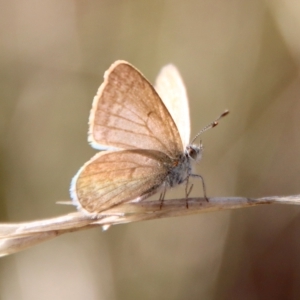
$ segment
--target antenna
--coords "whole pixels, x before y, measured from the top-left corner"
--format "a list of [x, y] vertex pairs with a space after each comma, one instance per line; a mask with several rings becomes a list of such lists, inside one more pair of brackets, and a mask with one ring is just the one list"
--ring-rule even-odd
[[229, 110], [225, 110], [220, 116], [211, 123], [205, 126], [194, 138], [191, 142], [191, 144], [203, 133], [208, 130], [212, 128], [213, 128], [218, 125], [218, 121], [222, 118], [228, 115], [229, 114]]

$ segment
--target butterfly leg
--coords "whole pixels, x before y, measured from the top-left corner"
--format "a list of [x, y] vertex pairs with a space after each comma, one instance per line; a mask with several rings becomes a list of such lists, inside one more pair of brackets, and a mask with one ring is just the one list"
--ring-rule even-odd
[[202, 183], [204, 198], [205, 198], [208, 203], [209, 201], [209, 200], [206, 193], [206, 188], [204, 180], [202, 176], [197, 174], [189, 174], [189, 176], [199, 178], [201, 179]]
[[167, 188], [168, 187], [164, 184], [163, 186], [157, 186], [152, 188], [146, 192], [146, 193], [139, 197], [131, 201], [132, 202], [139, 202], [144, 200], [148, 198], [159, 191], [159, 190], [163, 189], [163, 192], [161, 192], [160, 196], [158, 201], [160, 202], [160, 209], [162, 208]]
[[160, 211], [162, 209], [163, 203], [165, 197], [166, 191], [166, 187], [165, 185], [163, 191], [160, 195], [160, 199], [159, 197], [160, 205]]
[[186, 207], [188, 210], [188, 199], [193, 187], [193, 184], [190, 185], [190, 187], [188, 187], [189, 185], [189, 174], [186, 179], [185, 194], [186, 192]]

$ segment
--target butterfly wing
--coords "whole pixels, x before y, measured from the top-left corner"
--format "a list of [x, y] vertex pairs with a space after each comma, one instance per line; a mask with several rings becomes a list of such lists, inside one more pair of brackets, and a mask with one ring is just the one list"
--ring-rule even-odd
[[94, 98], [89, 120], [89, 141], [94, 148], [99, 149], [119, 148], [122, 149], [139, 149], [137, 148], [157, 150], [165, 153], [172, 157], [183, 151], [183, 145], [176, 125], [164, 104], [153, 87], [142, 74], [131, 65], [124, 61], [117, 61], [105, 72], [103, 84], [100, 87], [97, 94]]
[[185, 87], [182, 79], [177, 69], [174, 65], [170, 64], [162, 68], [156, 80], [155, 88], [171, 115], [176, 124], [180, 134], [184, 147], [188, 145], [190, 141], [190, 122], [189, 107], [187, 95]]
[[159, 151], [151, 150], [143, 150], [138, 149], [134, 150], [112, 151], [101, 152], [97, 154], [81, 168], [72, 181], [70, 190], [74, 205], [90, 213], [98, 213], [111, 207], [123, 203], [142, 198], [145, 196], [152, 195], [163, 183], [172, 164], [171, 159], [165, 154]]

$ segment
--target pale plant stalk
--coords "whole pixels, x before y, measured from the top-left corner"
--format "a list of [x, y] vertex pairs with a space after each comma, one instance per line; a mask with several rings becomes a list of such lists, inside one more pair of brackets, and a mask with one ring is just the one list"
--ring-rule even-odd
[[171, 217], [184, 216], [206, 212], [225, 210], [250, 207], [262, 204], [292, 204], [296, 205], [300, 204], [300, 195], [282, 197], [276, 196], [253, 199], [241, 197], [223, 197], [209, 198], [208, 202], [202, 198], [189, 198], [187, 207], [186, 199], [182, 199], [168, 200], [164, 201], [162, 207], [160, 201], [148, 201], [133, 203], [125, 203], [109, 209], [102, 213], [97, 215], [89, 215], [82, 212], [76, 212], [53, 218], [27, 222], [19, 223], [4, 223], [0, 224], [0, 256], [8, 255], [22, 250], [65, 233], [101, 226], [105, 230], [112, 225]]

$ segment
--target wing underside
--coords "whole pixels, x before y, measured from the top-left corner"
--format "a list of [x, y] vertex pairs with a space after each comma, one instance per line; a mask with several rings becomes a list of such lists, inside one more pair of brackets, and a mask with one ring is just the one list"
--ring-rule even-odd
[[129, 202], [148, 194], [152, 194], [161, 187], [165, 180], [172, 163], [170, 158], [162, 152], [153, 150], [140, 150], [109, 151], [102, 152], [97, 154], [81, 168], [72, 181], [71, 188], [71, 193], [74, 204], [79, 208], [91, 213], [98, 213], [113, 206], [126, 202]]
[[175, 123], [166, 107], [153, 87], [141, 73], [128, 63], [123, 61], [116, 61], [104, 75], [104, 81], [94, 99], [89, 121], [89, 140], [94, 148], [101, 149], [117, 148], [122, 149], [148, 149], [157, 150], [167, 154], [171, 157], [184, 150], [180, 135]]
[[176, 124], [180, 134], [184, 148], [188, 145], [190, 141], [190, 123], [189, 106], [188, 99], [185, 87], [182, 79], [179, 72], [175, 66], [170, 64], [162, 68], [156, 80], [155, 88], [171, 115]]

